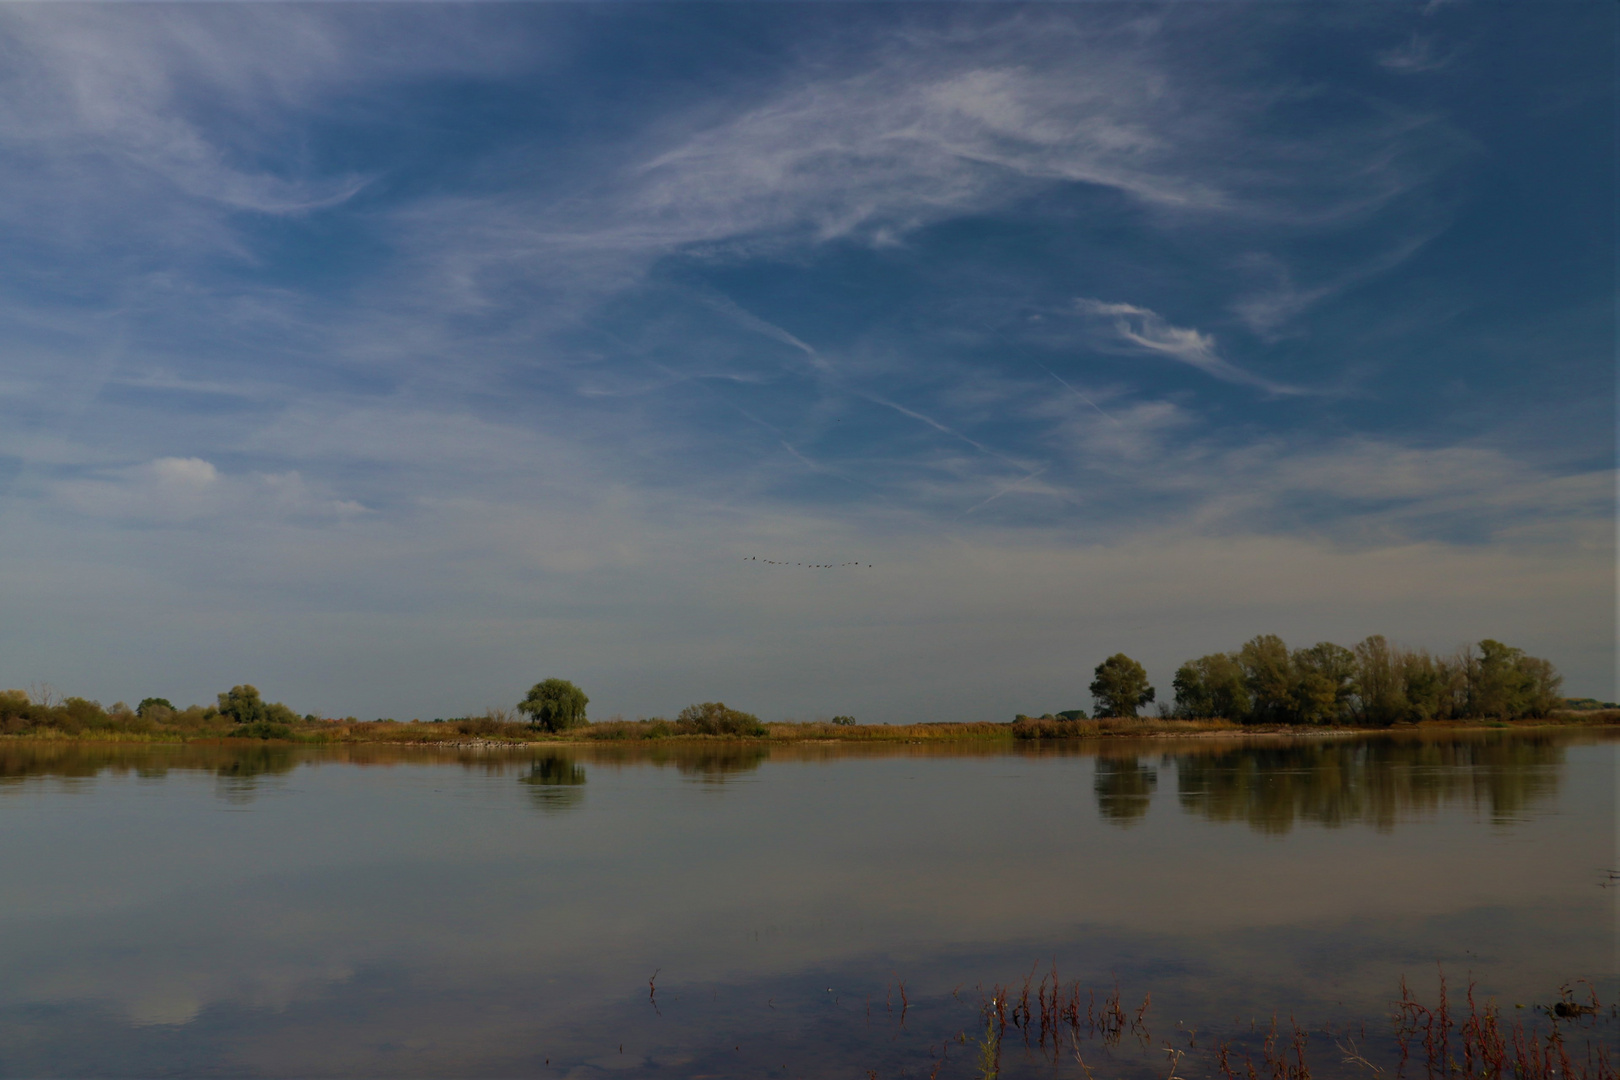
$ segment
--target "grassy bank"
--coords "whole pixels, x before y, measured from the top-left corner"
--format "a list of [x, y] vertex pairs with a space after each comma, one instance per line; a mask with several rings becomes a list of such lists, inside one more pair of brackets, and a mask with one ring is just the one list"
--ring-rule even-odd
[[[748, 736], [706, 734], [686, 723], [659, 719], [634, 721], [613, 719], [555, 733], [496, 717], [472, 717], [433, 722], [359, 721], [309, 718], [278, 722], [239, 723], [204, 710], [188, 710], [161, 717], [139, 716], [131, 711], [55, 707], [32, 709], [33, 715], [0, 716], [0, 739], [167, 743], [254, 740], [301, 744], [465, 745], [470, 744], [641, 744], [669, 741], [744, 741], [756, 743], [982, 743], [1214, 735], [1350, 733], [1393, 729], [1342, 726], [1240, 725], [1226, 720], [1108, 719], [1074, 720], [1023, 718], [1010, 722], [875, 725], [783, 722], [763, 724], [763, 734]], [[1401, 726], [1394, 730], [1523, 729], [1547, 726], [1620, 726], [1620, 709], [1560, 713], [1538, 720], [1443, 722]]]

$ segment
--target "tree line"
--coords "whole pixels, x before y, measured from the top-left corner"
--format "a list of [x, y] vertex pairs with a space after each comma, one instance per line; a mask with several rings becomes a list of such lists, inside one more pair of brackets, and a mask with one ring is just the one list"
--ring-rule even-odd
[[[1183, 663], [1173, 676], [1174, 705], [1160, 705], [1161, 716], [1189, 719], [1221, 718], [1247, 724], [1321, 725], [1342, 723], [1375, 726], [1448, 719], [1515, 719], [1545, 716], [1561, 705], [1562, 677], [1550, 661], [1529, 654], [1490, 638], [1446, 656], [1391, 644], [1381, 635], [1372, 635], [1350, 649], [1327, 641], [1290, 650], [1280, 636], [1269, 634], [1254, 637], [1236, 651], [1209, 654]], [[1121, 653], [1099, 663], [1090, 687], [1100, 716], [1132, 716], [1157, 697], [1141, 664]]]
[[[0, 690], [0, 736], [55, 731], [70, 735], [220, 737], [322, 741], [336, 734], [346, 737], [358, 722], [354, 717], [335, 720], [299, 714], [281, 702], [266, 701], [256, 687], [243, 683], [217, 695], [216, 704], [178, 707], [163, 697], [147, 697], [133, 707], [121, 701], [109, 707], [81, 697], [61, 697], [47, 686], [34, 691]], [[687, 706], [674, 718], [590, 726], [586, 713], [589, 698], [581, 688], [566, 679], [548, 678], [534, 685], [516, 709], [528, 722], [518, 722], [506, 708], [489, 709], [484, 715], [432, 721], [444, 727], [405, 736], [402, 730], [413, 726], [382, 721], [395, 736], [435, 741], [446, 735], [498, 736], [522, 740], [538, 732], [559, 733], [588, 727], [593, 735], [601, 728], [611, 737], [657, 738], [672, 735], [763, 737], [769, 732], [757, 716], [714, 701]], [[838, 717], [834, 722], [853, 724], [853, 717]]]
[[75, 735], [85, 732], [152, 734], [167, 731], [195, 734], [214, 732], [261, 738], [286, 738], [300, 721], [314, 722], [317, 716], [300, 716], [283, 703], [264, 701], [256, 688], [243, 683], [217, 695], [217, 705], [178, 707], [163, 697], [146, 697], [133, 707], [121, 701], [104, 708], [99, 702], [75, 696], [60, 698], [47, 688], [33, 694], [20, 690], [0, 690], [0, 734], [18, 734], [36, 730], [51, 729]]

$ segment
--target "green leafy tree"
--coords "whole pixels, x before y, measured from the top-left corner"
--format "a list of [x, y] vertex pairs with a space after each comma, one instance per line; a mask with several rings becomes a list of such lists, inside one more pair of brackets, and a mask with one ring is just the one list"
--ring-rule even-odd
[[1250, 718], [1256, 722], [1291, 723], [1295, 720], [1294, 680], [1290, 654], [1283, 640], [1275, 635], [1260, 635], [1243, 644], [1237, 656], [1244, 673], [1245, 683], [1251, 699]]
[[155, 709], [166, 710], [170, 712], [174, 711], [174, 707], [168, 699], [157, 697], [149, 697], [141, 700], [136, 709], [136, 715], [145, 718]]
[[585, 724], [588, 698], [582, 690], [570, 681], [556, 678], [549, 678], [532, 686], [527, 696], [516, 708], [529, 716], [534, 724], [548, 731], [558, 732]]
[[1461, 660], [1433, 656], [1426, 651], [1420, 650], [1402, 655], [1401, 667], [1408, 708], [1406, 719], [1416, 722], [1458, 716], [1466, 700], [1466, 677]]
[[1402, 721], [1409, 717], [1412, 706], [1407, 696], [1403, 653], [1390, 645], [1382, 635], [1371, 635], [1354, 647], [1357, 695], [1356, 708], [1358, 719], [1364, 723], [1387, 725]]
[[1188, 718], [1221, 718], [1241, 722], [1248, 719], [1251, 703], [1243, 669], [1234, 654], [1216, 653], [1186, 662], [1176, 672], [1173, 681], [1176, 714]]
[[1356, 658], [1350, 650], [1331, 642], [1322, 642], [1310, 648], [1297, 650], [1292, 654], [1294, 713], [1298, 723], [1325, 724], [1349, 719], [1355, 688]]
[[258, 690], [250, 685], [237, 685], [228, 692], [218, 695], [218, 713], [238, 724], [262, 724], [285, 725], [296, 723], [299, 718], [288, 706], [278, 702], [264, 702]]
[[1522, 650], [1491, 639], [1479, 642], [1477, 655], [1470, 649], [1464, 659], [1467, 687], [1466, 713], [1471, 716], [1512, 719], [1530, 716], [1543, 716], [1558, 704], [1557, 694], [1563, 679], [1548, 661], [1526, 655]]
[[267, 720], [267, 709], [257, 688], [246, 684], [234, 686], [230, 691], [218, 694], [218, 710], [220, 714], [237, 723], [244, 724], [261, 722]]
[[1562, 707], [1561, 693], [1563, 677], [1548, 660], [1526, 656], [1521, 659], [1520, 666], [1530, 684], [1526, 715], [1534, 717], [1545, 717], [1555, 709]]
[[1098, 665], [1094, 672], [1095, 678], [1088, 688], [1095, 699], [1098, 716], [1135, 717], [1139, 707], [1155, 701], [1156, 691], [1149, 683], [1146, 671], [1140, 663], [1121, 653], [1110, 657]]

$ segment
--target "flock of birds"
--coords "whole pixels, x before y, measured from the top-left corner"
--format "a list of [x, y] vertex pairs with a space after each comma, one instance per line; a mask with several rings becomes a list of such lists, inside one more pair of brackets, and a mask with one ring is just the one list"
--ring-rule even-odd
[[754, 561], [764, 565], [801, 567], [806, 568], [838, 568], [855, 567], [872, 568], [872, 564], [863, 564], [858, 561], [848, 561], [836, 564], [822, 564], [781, 561], [762, 558], [756, 556], [744, 557], [742, 561]]

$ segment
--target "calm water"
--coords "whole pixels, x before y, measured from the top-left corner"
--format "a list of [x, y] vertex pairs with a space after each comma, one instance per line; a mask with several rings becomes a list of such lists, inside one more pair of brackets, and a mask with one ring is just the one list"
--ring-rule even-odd
[[[1438, 964], [1524, 1018], [1572, 978], [1592, 979], [1605, 1006], [1615, 992], [1616, 742], [1598, 736], [1481, 736], [1268, 742], [1161, 741], [1017, 750], [706, 747], [507, 754], [390, 749], [0, 747], [0, 1072], [6, 1075], [527, 1076], [930, 1076], [950, 1040], [938, 1076], [971, 1076], [985, 995], [1041, 966], [1107, 994], [1117, 983], [1132, 1012], [1152, 993], [1142, 1037], [1086, 1052], [1097, 1078], [1166, 1075], [1164, 1044], [1189, 1048], [1178, 1076], [1211, 1076], [1210, 1039], [1240, 1038], [1276, 1013], [1308, 1027], [1317, 1075], [1348, 1071], [1327, 1032], [1365, 1029], [1369, 1057], [1392, 1067], [1387, 1017], [1401, 977], [1432, 996]], [[1044, 1059], [1005, 1037], [1002, 1076], [1082, 1076], [1071, 1056]]]

